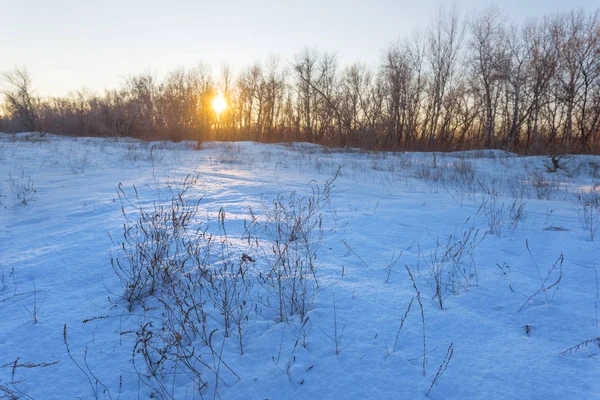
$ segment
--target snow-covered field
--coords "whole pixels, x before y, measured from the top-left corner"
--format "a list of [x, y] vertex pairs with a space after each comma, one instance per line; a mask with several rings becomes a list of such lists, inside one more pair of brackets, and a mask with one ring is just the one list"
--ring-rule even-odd
[[[307, 144], [205, 143], [200, 151], [191, 143], [144, 143], [139, 141], [0, 134], [0, 398], [71, 399], [219, 398], [224, 399], [401, 399], [600, 398], [599, 297], [600, 237], [600, 157], [574, 156], [562, 159], [565, 169], [549, 173], [550, 157], [522, 157], [495, 151], [441, 154], [360, 152], [349, 149], [335, 151]], [[136, 289], [126, 276], [135, 265], [142, 267]], [[147, 266], [155, 268], [149, 280]]]

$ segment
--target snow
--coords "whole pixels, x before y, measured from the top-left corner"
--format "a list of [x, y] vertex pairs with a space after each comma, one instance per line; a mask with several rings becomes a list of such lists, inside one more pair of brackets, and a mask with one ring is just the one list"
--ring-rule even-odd
[[[0, 135], [0, 278], [0, 385], [20, 398], [51, 399], [97, 398], [156, 398], [156, 380], [151, 380], [138, 357], [137, 372], [131, 362], [140, 323], [161, 317], [160, 303], [151, 298], [129, 311], [110, 260], [119, 255], [118, 241], [122, 241], [124, 220], [117, 188], [134, 198], [134, 185], [144, 208], [169, 200], [187, 175], [198, 175], [198, 182], [186, 194], [186, 200], [200, 200], [199, 218], [210, 232], [219, 234], [218, 211], [225, 210], [225, 228], [236, 258], [246, 251], [243, 225], [255, 216], [260, 224], [268, 224], [267, 211], [275, 198], [294, 192], [307, 197], [341, 168], [328, 201], [321, 204], [323, 235], [315, 263], [319, 285], [307, 314], [310, 324], [306, 347], [299, 342], [302, 323], [297, 315], [282, 323], [264, 299], [269, 294], [257, 283], [250, 292], [255, 309], [250, 315], [242, 356], [235, 335], [225, 339], [217, 310], [213, 309], [209, 324], [214, 329], [213, 344], [230, 370], [220, 363], [220, 376], [216, 391], [214, 372], [202, 370], [207, 385], [200, 391], [182, 370], [167, 370], [160, 379], [174, 399], [197, 398], [248, 399], [425, 398], [451, 343], [454, 351], [446, 369], [429, 392], [429, 399], [501, 398], [600, 398], [598, 340], [561, 355], [576, 344], [599, 337], [597, 308], [600, 304], [597, 273], [600, 247], [583, 227], [580, 194], [598, 192], [600, 156], [568, 156], [565, 169], [550, 174], [545, 167], [550, 157], [520, 157], [506, 152], [488, 151], [436, 154], [436, 169], [432, 153], [378, 153], [349, 149], [328, 149], [308, 144], [206, 143], [197, 151], [194, 143], [148, 143], [127, 139], [73, 138], [31, 134]], [[468, 248], [458, 264], [455, 293], [444, 287], [443, 310], [435, 296], [433, 270], [443, 248], [469, 232], [477, 236], [472, 253]], [[405, 266], [413, 273], [424, 311], [427, 364], [423, 377], [423, 337], [421, 316], [416, 297], [393, 349], [401, 320], [416, 293]], [[267, 253], [254, 248], [252, 274], [265, 273]], [[28, 185], [33, 189], [24, 205], [16, 192]], [[63, 335], [66, 324], [69, 352], [91, 379], [70, 359]], [[442, 280], [453, 270], [451, 260], [443, 263]], [[336, 355], [334, 323], [342, 335]], [[125, 201], [125, 211], [133, 218], [136, 210]], [[514, 211], [520, 205], [522, 213], [515, 223]], [[193, 344], [207, 355], [208, 350], [198, 342]], [[52, 365], [27, 368], [24, 363]], [[565, 262], [556, 264], [562, 253]]]

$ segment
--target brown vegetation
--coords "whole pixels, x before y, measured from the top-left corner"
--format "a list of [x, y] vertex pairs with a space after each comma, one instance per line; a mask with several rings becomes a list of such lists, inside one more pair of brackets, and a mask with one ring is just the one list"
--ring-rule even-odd
[[[273, 58], [251, 66], [234, 75], [225, 67], [216, 79], [204, 67], [173, 71], [160, 81], [151, 74], [132, 76], [119, 88], [96, 94], [80, 91], [67, 97], [40, 99], [33, 94], [31, 80], [24, 68], [6, 74], [4, 117], [0, 119], [0, 131], [36, 130], [58, 134], [85, 136], [135, 137], [150, 140], [249, 140], [265, 142], [306, 141], [327, 145], [398, 150], [449, 150], [483, 148], [499, 148], [517, 152], [557, 154], [567, 152], [600, 153], [600, 13], [581, 10], [527, 21], [519, 26], [509, 25], [499, 10], [491, 7], [462, 19], [456, 10], [440, 11], [429, 29], [392, 45], [386, 50], [377, 71], [357, 62], [339, 69], [334, 54], [305, 49], [288, 63]], [[220, 115], [215, 114], [210, 101], [221, 91], [230, 106]]]

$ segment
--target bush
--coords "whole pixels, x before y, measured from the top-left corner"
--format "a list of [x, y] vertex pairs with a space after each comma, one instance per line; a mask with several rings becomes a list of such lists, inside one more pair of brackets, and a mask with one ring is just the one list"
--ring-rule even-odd
[[496, 192], [492, 192], [487, 198], [483, 200], [482, 206], [487, 222], [489, 229], [489, 233], [499, 236], [501, 235], [505, 228], [515, 229], [525, 216], [525, 210], [526, 202], [520, 199], [515, 199], [508, 203], [502, 202]]
[[187, 177], [175, 191], [173, 197], [167, 202], [144, 206], [135, 187], [133, 196], [128, 196], [120, 185], [118, 190], [125, 222], [122, 241], [116, 241], [119, 251], [110, 261], [122, 284], [122, 298], [130, 311], [141, 306], [145, 315], [153, 310], [160, 310], [143, 318], [132, 332], [135, 336], [133, 362], [141, 380], [163, 398], [173, 398], [172, 388], [164, 382], [174, 378], [173, 371], [183, 373], [191, 379], [199, 391], [217, 394], [219, 386], [240, 378], [222, 357], [223, 346], [229, 338], [234, 338], [240, 353], [244, 354], [244, 338], [261, 311], [258, 306], [273, 310], [280, 322], [288, 322], [292, 316], [298, 316], [301, 322], [302, 344], [310, 331], [308, 313], [318, 289], [316, 257], [323, 234], [322, 208], [328, 201], [337, 174], [322, 186], [311, 184], [309, 196], [303, 197], [294, 192], [280, 195], [265, 207], [263, 221], [250, 210], [252, 218], [246, 222], [243, 237], [229, 237], [226, 228], [227, 223], [225, 210], [219, 210], [216, 230], [210, 234], [208, 224], [198, 218], [201, 199], [188, 199], [188, 189], [197, 184], [198, 177]]
[[579, 193], [577, 201], [577, 206], [580, 220], [582, 227], [589, 235], [591, 243], [593, 242], [597, 233], [600, 228], [600, 187], [595, 185], [587, 192], [583, 192]]
[[22, 205], [27, 205], [34, 197], [37, 192], [37, 190], [34, 185], [34, 183], [29, 176], [25, 180], [24, 170], [21, 175], [20, 179], [14, 179], [9, 172], [9, 178], [11, 182], [11, 191], [17, 198]]

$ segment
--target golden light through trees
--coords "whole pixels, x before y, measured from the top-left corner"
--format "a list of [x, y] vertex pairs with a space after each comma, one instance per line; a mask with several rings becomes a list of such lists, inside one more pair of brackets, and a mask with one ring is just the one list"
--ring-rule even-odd
[[212, 107], [215, 112], [218, 116], [224, 112], [227, 108], [227, 103], [222, 93], [220, 92], [213, 98], [212, 103]]
[[28, 132], [42, 129], [48, 133], [81, 136], [106, 136], [142, 138], [149, 140], [188, 140], [211, 137], [218, 130], [220, 139], [267, 142], [306, 141], [329, 146], [346, 146], [385, 150], [464, 150], [491, 148], [530, 154], [600, 153], [600, 12], [572, 11], [529, 20], [514, 26], [494, 6], [463, 17], [456, 9], [440, 10], [431, 24], [419, 35], [406, 37], [382, 50], [381, 64], [371, 66], [360, 61], [342, 66], [335, 54], [307, 48], [284, 61], [276, 57], [244, 67], [235, 74], [226, 66], [217, 77], [204, 67], [173, 70], [160, 80], [150, 73], [130, 76], [120, 87], [97, 94], [85, 90], [57, 98], [39, 98], [25, 69], [5, 73], [0, 79], [0, 132]]

